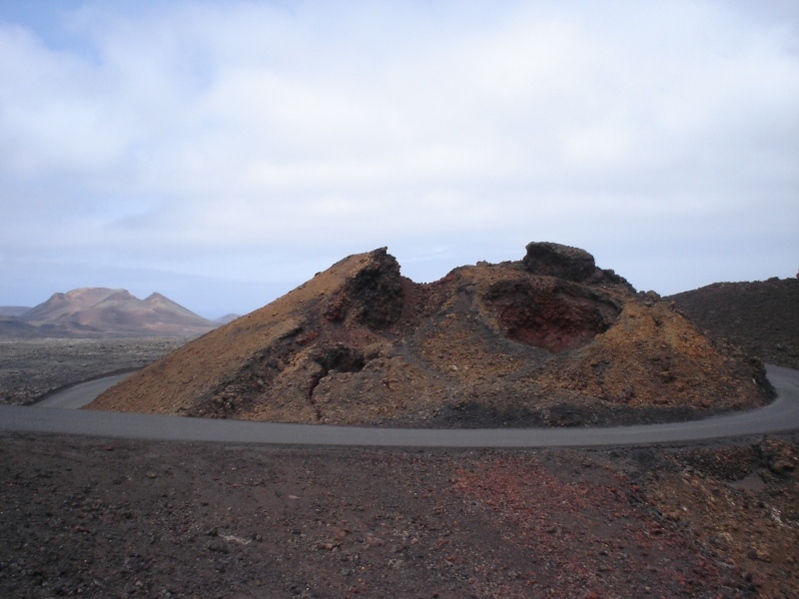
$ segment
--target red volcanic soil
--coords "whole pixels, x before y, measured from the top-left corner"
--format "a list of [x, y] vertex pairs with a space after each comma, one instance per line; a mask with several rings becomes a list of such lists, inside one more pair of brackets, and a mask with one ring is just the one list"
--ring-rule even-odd
[[769, 397], [761, 362], [747, 358], [728, 343], [708, 337], [666, 303], [651, 295], [639, 294], [614, 271], [599, 269], [586, 251], [550, 243], [531, 243], [522, 261], [459, 267], [437, 282], [419, 285], [401, 275], [399, 263], [383, 249], [346, 258], [278, 300], [206, 335], [141, 371], [96, 400], [89, 408], [289, 422], [429, 426], [507, 426], [599, 424], [677, 420], [763, 404]]
[[772, 438], [693, 449], [636, 449], [588, 451], [423, 451], [249, 447], [38, 436], [0, 436], [0, 597], [221, 597], [394, 598], [398, 597], [479, 598], [588, 598], [693, 597], [698, 598], [799, 597], [796, 548], [799, 543], [797, 441]]

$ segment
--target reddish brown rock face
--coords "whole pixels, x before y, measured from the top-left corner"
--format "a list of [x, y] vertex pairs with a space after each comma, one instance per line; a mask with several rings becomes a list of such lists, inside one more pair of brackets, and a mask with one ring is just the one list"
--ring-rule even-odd
[[573, 284], [566, 284], [547, 278], [539, 281], [506, 281], [492, 286], [485, 299], [493, 306], [508, 338], [532, 346], [541, 348], [553, 353], [558, 353], [580, 347], [591, 341], [596, 335], [605, 331], [616, 321], [621, 308], [611, 298]]
[[762, 380], [762, 365], [747, 362], [735, 349], [712, 342], [664, 303], [652, 298], [640, 299], [628, 283], [611, 271], [597, 268], [588, 252], [555, 244], [529, 244], [524, 261], [459, 267], [434, 284], [417, 284], [401, 276], [398, 262], [383, 249], [346, 258], [276, 301], [204, 336], [146, 369], [99, 398], [91, 407], [200, 416], [295, 422], [429, 426], [519, 426], [601, 424], [678, 419], [764, 403], [766, 395], [752, 380]]

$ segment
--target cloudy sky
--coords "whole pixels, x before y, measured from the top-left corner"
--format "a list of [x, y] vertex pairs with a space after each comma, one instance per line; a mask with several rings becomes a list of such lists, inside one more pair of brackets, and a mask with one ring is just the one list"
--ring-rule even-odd
[[157, 290], [207, 318], [259, 308], [346, 255], [386, 246], [414, 281], [434, 281], [461, 264], [520, 259], [529, 241], [553, 241], [584, 248], [640, 289], [668, 294], [715, 282], [794, 277], [799, 269], [799, 4], [792, 0], [468, 1], [410, 0], [385, 1], [59, 0], [0, 0], [0, 305], [36, 305], [57, 291], [90, 286], [125, 287], [141, 298]]

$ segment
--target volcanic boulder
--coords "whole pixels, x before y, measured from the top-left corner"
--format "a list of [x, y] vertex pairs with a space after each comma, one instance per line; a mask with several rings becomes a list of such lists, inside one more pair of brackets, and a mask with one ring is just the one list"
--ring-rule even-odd
[[526, 246], [526, 254], [522, 261], [525, 268], [530, 272], [537, 275], [550, 276], [578, 283], [582, 283], [594, 286], [614, 287], [623, 292], [628, 291], [634, 291], [633, 287], [623, 278], [610, 269], [601, 269], [596, 266], [594, 258], [591, 254], [582, 249], [549, 242], [532, 242]]
[[544, 242], [534, 242], [526, 245], [526, 254], [522, 261], [526, 269], [534, 274], [556, 277], [575, 282], [582, 282], [590, 278], [594, 273], [596, 269], [594, 257], [584, 250], [559, 244]]
[[595, 266], [593, 257], [585, 251], [549, 243], [528, 244], [526, 257], [521, 261], [458, 267], [434, 284], [416, 284], [400, 274], [399, 264], [384, 248], [346, 258], [273, 303], [213, 331], [160, 360], [98, 398], [91, 408], [291, 422], [433, 426], [506, 426], [559, 425], [672, 420], [763, 404], [768, 392], [753, 382], [762, 380], [762, 367], [725, 343], [709, 339], [666, 303], [638, 294], [623, 278]]

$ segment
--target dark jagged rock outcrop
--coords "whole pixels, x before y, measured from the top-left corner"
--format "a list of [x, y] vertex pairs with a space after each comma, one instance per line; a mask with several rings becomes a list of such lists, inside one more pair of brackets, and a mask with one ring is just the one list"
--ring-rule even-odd
[[597, 267], [588, 252], [551, 243], [534, 243], [522, 261], [458, 267], [436, 283], [417, 284], [402, 276], [398, 262], [383, 249], [348, 257], [276, 301], [204, 336], [143, 370], [96, 400], [92, 408], [293, 422], [451, 426], [510, 426], [604, 424], [684, 418], [763, 403], [768, 395], [752, 381], [762, 375], [762, 364], [751, 362], [731, 346], [710, 340], [657, 297], [639, 296], [623, 278]]
[[546, 242], [534, 242], [526, 245], [526, 254], [522, 261], [526, 269], [533, 274], [557, 277], [570, 281], [581, 282], [588, 280], [597, 270], [593, 256], [584, 250], [564, 245]]
[[617, 288], [621, 291], [635, 292], [633, 288], [625, 279], [609, 269], [601, 269], [597, 267], [593, 255], [582, 249], [549, 242], [532, 242], [526, 246], [526, 254], [522, 261], [525, 268], [530, 272], [537, 275], [550, 276], [574, 282], [595, 286], [609, 286]]
[[387, 248], [381, 248], [370, 253], [370, 264], [359, 270], [348, 280], [333, 299], [325, 314], [327, 319], [333, 322], [343, 321], [349, 316], [359, 324], [364, 325], [374, 330], [383, 330], [396, 322], [402, 313], [404, 293], [400, 273], [400, 267], [395, 258], [387, 253]]

